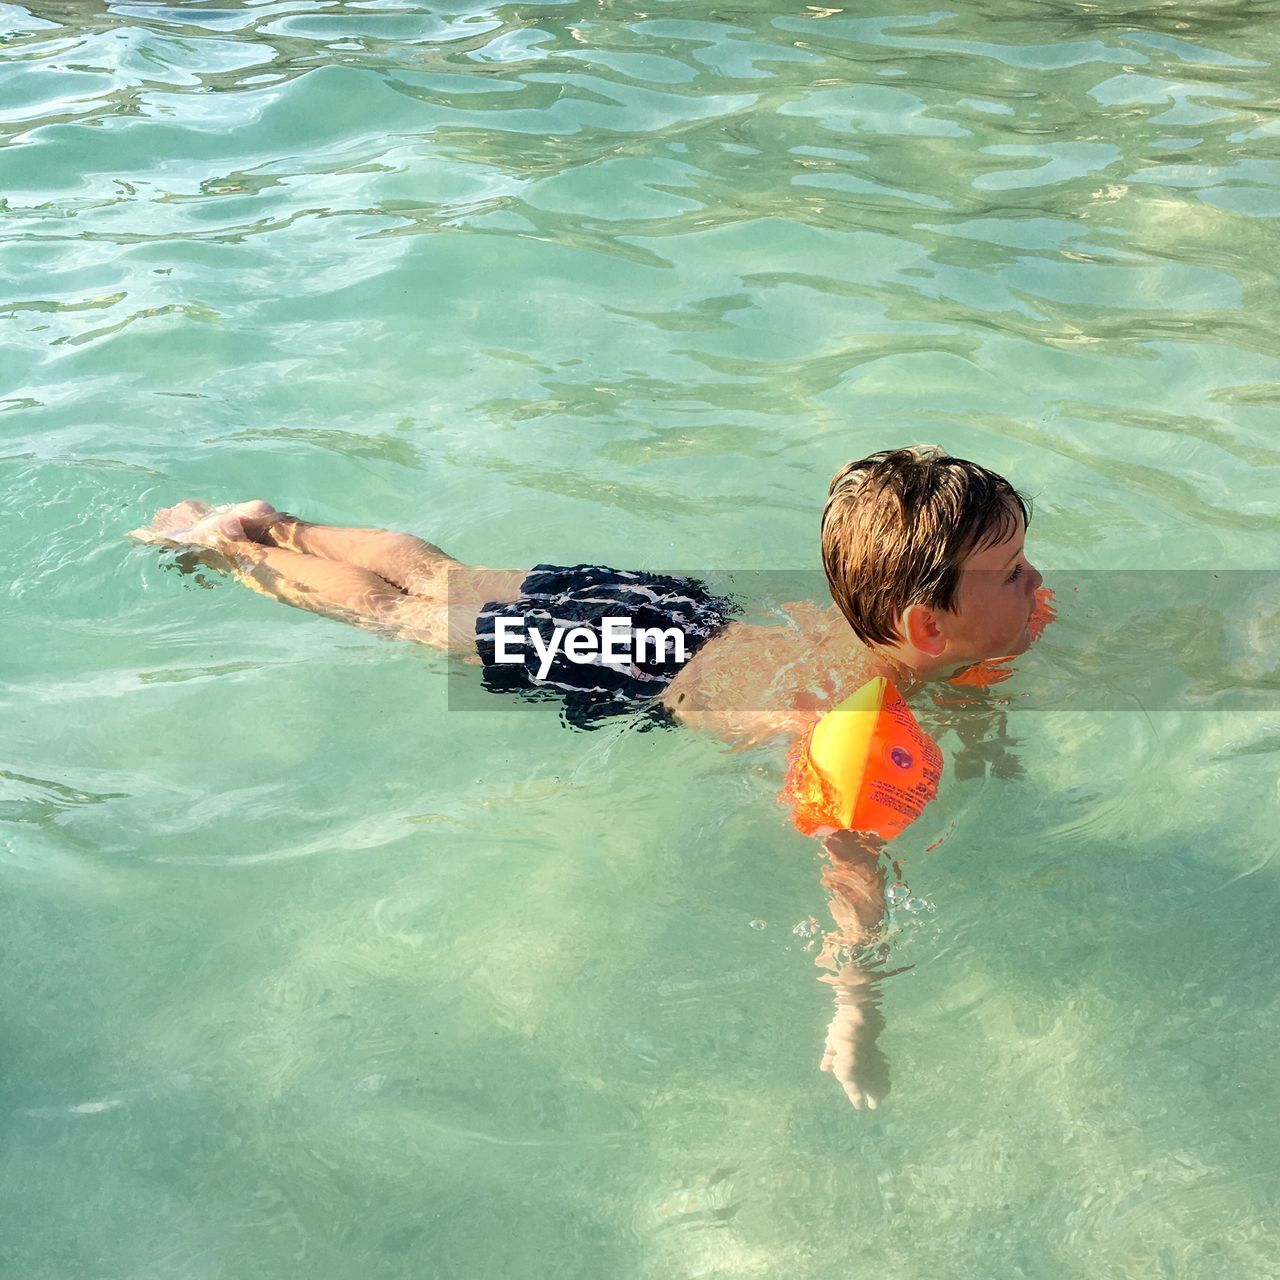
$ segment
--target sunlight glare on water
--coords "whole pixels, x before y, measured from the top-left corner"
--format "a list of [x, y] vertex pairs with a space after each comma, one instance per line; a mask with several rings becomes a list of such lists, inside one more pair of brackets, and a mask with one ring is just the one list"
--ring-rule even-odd
[[[1, 1261], [13, 1277], [655, 1277], [1258, 1277], [1276, 1274], [1276, 824], [1278, 589], [1237, 637], [1258, 707], [1020, 703], [1022, 681], [1113, 689], [1112, 663], [1180, 659], [1140, 619], [1111, 646], [1070, 616], [1073, 576], [1096, 570], [1274, 570], [1279, 547], [1278, 13], [1274, 3], [987, 3], [966, 7], [547, 3], [43, 3], [0, 5], [0, 556], [0, 934], [5, 940]], [[282, 607], [123, 538], [161, 505], [260, 497], [315, 520], [410, 529], [479, 564], [579, 563], [718, 571], [817, 569], [817, 515], [836, 466], [871, 450], [925, 439], [999, 470], [1036, 500], [1030, 545], [1064, 617], [1009, 684], [1005, 742], [965, 743], [929, 710], [949, 765], [938, 802], [900, 839], [883, 1004], [893, 1089], [878, 1112], [855, 1112], [818, 1064], [831, 1000], [813, 965], [814, 932], [828, 927], [817, 855], [776, 802], [785, 747], [733, 752], [693, 733], [566, 730], [552, 705], [450, 711], [445, 659]], [[1226, 617], [1199, 612], [1185, 645]]]

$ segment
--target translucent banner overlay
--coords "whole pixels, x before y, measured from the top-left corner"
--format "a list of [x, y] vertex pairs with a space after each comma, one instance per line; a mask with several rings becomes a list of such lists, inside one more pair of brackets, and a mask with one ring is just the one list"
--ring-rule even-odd
[[[528, 578], [521, 571], [464, 569], [450, 573], [448, 603], [449, 634], [457, 662], [450, 674], [450, 710], [526, 710], [548, 700], [570, 701], [591, 722], [593, 703], [653, 704], [673, 676], [752, 715], [788, 714], [853, 690], [861, 673], [859, 641], [834, 606], [822, 571], [722, 570], [648, 570], [631, 577], [558, 568]], [[994, 678], [954, 682], [940, 676], [909, 692], [913, 704], [994, 703], [1014, 711], [1280, 711], [1280, 570], [1062, 570], [1042, 573], [1056, 613], [1026, 650], [992, 666]], [[968, 574], [961, 586], [960, 613], [969, 634], [997, 649], [1007, 640], [1015, 650], [1029, 639], [1019, 634], [1035, 582], [1003, 570]], [[660, 636], [646, 635], [639, 661], [605, 662], [623, 656], [624, 625], [602, 623], [604, 617], [629, 620], [635, 630], [682, 630], [697, 666], [681, 678], [682, 664], [653, 649]], [[506, 635], [505, 656], [512, 657], [524, 637], [524, 662], [499, 663], [492, 640], [499, 629]], [[475, 644], [477, 617], [487, 637], [482, 664]], [[620, 687], [601, 671], [606, 666], [628, 673]], [[573, 629], [585, 629], [595, 636], [570, 640]]]

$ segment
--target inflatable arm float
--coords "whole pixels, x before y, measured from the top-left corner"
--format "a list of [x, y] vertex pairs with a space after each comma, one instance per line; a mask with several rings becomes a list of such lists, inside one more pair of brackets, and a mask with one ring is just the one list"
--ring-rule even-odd
[[821, 718], [790, 750], [788, 777], [778, 799], [793, 805], [793, 824], [805, 836], [833, 830], [855, 830], [891, 840], [915, 820], [936, 794], [944, 763], [938, 745], [921, 728], [894, 685], [883, 676], [871, 680]]
[[[853, 830], [892, 840], [914, 821], [936, 794], [944, 763], [938, 745], [920, 727], [893, 683], [880, 676], [867, 683], [825, 715], [790, 750], [788, 776], [778, 799], [793, 806], [793, 824], [805, 836], [837, 830]], [[978, 686], [993, 684], [1010, 678], [1009, 657], [978, 662], [951, 679], [952, 684]], [[1031, 638], [1035, 641], [1056, 615], [1054, 592], [1040, 587], [1030, 621]]]

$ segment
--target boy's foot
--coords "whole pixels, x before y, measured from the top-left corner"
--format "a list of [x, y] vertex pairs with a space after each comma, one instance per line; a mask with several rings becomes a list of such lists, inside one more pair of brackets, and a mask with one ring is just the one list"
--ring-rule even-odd
[[151, 524], [131, 531], [128, 536], [140, 542], [167, 547], [191, 546], [213, 548], [235, 541], [254, 540], [273, 523], [285, 517], [269, 504], [260, 500], [214, 506], [199, 500], [189, 500], [157, 512]]

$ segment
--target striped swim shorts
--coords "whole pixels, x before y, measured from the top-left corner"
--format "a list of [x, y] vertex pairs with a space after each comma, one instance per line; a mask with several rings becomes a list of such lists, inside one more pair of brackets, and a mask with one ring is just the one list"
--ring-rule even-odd
[[[728, 598], [714, 595], [700, 579], [591, 565], [565, 567], [538, 564], [523, 580], [517, 600], [486, 603], [476, 618], [476, 647], [483, 664], [484, 687], [496, 692], [515, 692], [528, 699], [563, 697], [563, 719], [575, 728], [592, 728], [608, 717], [640, 712], [644, 727], [671, 722], [658, 698], [687, 660], [741, 610]], [[569, 654], [563, 642], [573, 631], [584, 628], [595, 636], [597, 653], [582, 656], [581, 649], [591, 649], [590, 636], [582, 637], [578, 655]], [[640, 638], [636, 645], [623, 641], [624, 633]]]

